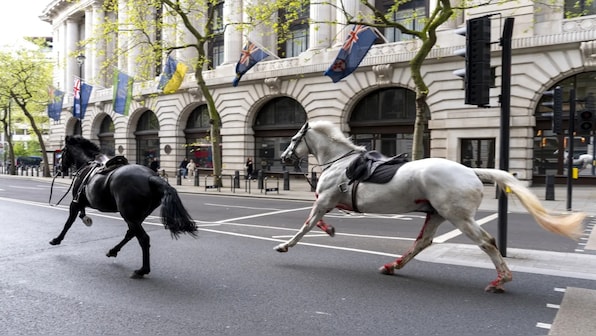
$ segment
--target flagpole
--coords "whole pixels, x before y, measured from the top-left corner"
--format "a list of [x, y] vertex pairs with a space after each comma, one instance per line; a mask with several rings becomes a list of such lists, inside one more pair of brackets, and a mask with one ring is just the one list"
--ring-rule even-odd
[[279, 59], [281, 58], [276, 55], [259, 43], [251, 39], [246, 35], [242, 35], [246, 38], [247, 41], [251, 42], [261, 49], [265, 51], [268, 54], [275, 59]]

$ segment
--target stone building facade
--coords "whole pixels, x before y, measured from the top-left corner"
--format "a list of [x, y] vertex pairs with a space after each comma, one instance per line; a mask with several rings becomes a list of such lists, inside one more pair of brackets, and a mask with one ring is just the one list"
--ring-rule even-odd
[[[548, 111], [541, 106], [544, 92], [557, 85], [563, 86], [565, 97], [573, 87], [580, 99], [596, 91], [596, 16], [584, 15], [568, 19], [564, 18], [564, 8], [575, 1], [557, 1], [553, 7], [523, 0], [468, 10], [439, 28], [437, 44], [421, 69], [430, 92], [427, 101], [429, 119], [425, 141], [425, 156], [442, 157], [476, 167], [498, 167], [499, 158], [501, 70], [501, 48], [498, 43], [505, 18], [515, 17], [513, 36], [510, 137], [510, 171], [526, 181], [538, 180], [548, 173], [563, 174], [562, 154], [552, 154], [567, 143], [564, 137], [552, 133]], [[222, 118], [221, 136], [224, 175], [243, 170], [246, 157], [252, 157], [257, 168], [268, 172], [307, 171], [317, 167], [312, 162], [296, 167], [285, 167], [278, 159], [290, 138], [306, 120], [327, 119], [337, 124], [358, 143], [390, 155], [410, 151], [414, 124], [415, 87], [410, 75], [409, 63], [419, 46], [419, 41], [390, 30], [381, 31], [388, 42], [374, 45], [356, 71], [336, 84], [322, 74], [333, 61], [349, 30], [338, 23], [296, 27], [296, 39], [278, 48], [275, 36], [262, 37], [258, 30], [245, 34], [269, 50], [280, 50], [280, 58], [270, 57], [260, 62], [244, 76], [237, 87], [231, 86], [235, 67], [246, 39], [242, 32], [228, 27], [210, 45], [209, 54], [215, 66], [203, 72]], [[52, 122], [49, 148], [60, 149], [65, 135], [79, 133], [99, 143], [107, 153], [125, 155], [131, 161], [146, 165], [156, 156], [166, 171], [173, 172], [184, 157], [189, 157], [205, 170], [210, 168], [209, 122], [205, 102], [190, 71], [177, 93], [165, 95], [157, 91], [158, 76], [152, 81], [136, 84], [130, 115], [124, 116], [112, 112], [112, 79], [100, 70], [111, 44], [99, 41], [92, 47], [81, 48], [78, 42], [91, 37], [95, 28], [106, 16], [100, 0], [65, 1], [55, 0], [48, 4], [41, 18], [52, 23], [56, 64], [55, 85], [70, 93], [74, 77], [79, 76], [94, 87], [86, 116], [81, 120], [72, 117], [72, 95], [66, 99], [60, 121]], [[453, 30], [466, 25], [464, 20], [492, 13], [492, 40], [491, 63], [496, 75], [488, 109], [464, 105], [463, 81], [452, 72], [463, 67], [464, 59], [453, 53], [465, 46], [465, 39]], [[405, 24], [419, 25], [412, 13], [429, 15], [436, 1], [416, 1], [402, 11]], [[225, 24], [241, 21], [243, 1], [227, 0], [221, 3], [221, 13]], [[338, 20], [335, 11], [325, 5], [311, 5], [308, 14], [316, 20]], [[119, 58], [118, 68], [135, 76], [134, 53]], [[592, 152], [589, 137], [576, 137], [576, 152]], [[363, 11], [357, 0], [342, 0], [352, 13]], [[174, 54], [181, 61], [193, 59], [191, 51], [179, 51]], [[79, 66], [75, 57], [78, 52], [85, 55], [85, 62]], [[596, 13], [593, 8], [587, 8], [585, 14]], [[172, 37], [165, 31], [162, 38]], [[580, 101], [578, 109], [586, 108]]]

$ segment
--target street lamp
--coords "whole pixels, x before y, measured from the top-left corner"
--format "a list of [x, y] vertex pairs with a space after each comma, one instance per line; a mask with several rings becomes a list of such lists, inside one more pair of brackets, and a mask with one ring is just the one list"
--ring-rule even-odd
[[81, 53], [80, 54], [76, 56], [76, 61], [79, 67], [79, 76], [81, 79], [83, 74], [82, 71], [82, 67], [85, 61], [86, 57]]

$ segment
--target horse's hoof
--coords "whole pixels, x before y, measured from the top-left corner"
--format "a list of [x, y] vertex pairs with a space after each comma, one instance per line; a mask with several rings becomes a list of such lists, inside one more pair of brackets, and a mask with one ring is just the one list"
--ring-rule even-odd
[[485, 288], [485, 292], [487, 292], [501, 294], [505, 292], [505, 289], [501, 286], [490, 284]]
[[52, 245], [58, 245], [62, 242], [61, 241], [57, 239], [54, 239], [49, 242], [51, 246]]
[[144, 278], [144, 274], [140, 272], [137, 270], [133, 271], [133, 272], [130, 277], [132, 279], [142, 279]]
[[276, 251], [281, 253], [288, 252], [288, 246], [283, 244], [281, 245], [279, 245], [274, 248], [275, 251], [276, 249]]
[[335, 233], [335, 228], [333, 226], [329, 226], [325, 232], [331, 237], [334, 237]]
[[118, 252], [112, 251], [111, 250], [105, 255], [108, 257], [117, 257]]
[[87, 216], [85, 216], [81, 218], [84, 224], [85, 225], [89, 227], [92, 226], [93, 222], [91, 218]]
[[380, 273], [386, 275], [394, 275], [394, 270], [393, 268], [386, 265], [383, 266], [379, 268], [379, 270]]

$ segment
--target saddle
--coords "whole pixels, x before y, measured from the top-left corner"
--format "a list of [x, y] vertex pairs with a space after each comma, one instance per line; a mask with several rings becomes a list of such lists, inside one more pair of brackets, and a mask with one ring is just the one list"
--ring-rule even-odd
[[368, 151], [360, 154], [352, 161], [346, 169], [346, 175], [350, 181], [349, 180], [348, 186], [356, 181], [361, 182], [365, 181], [371, 183], [383, 184], [388, 182], [392, 179], [396, 172], [404, 163], [408, 162], [407, 153], [402, 153], [393, 157], [387, 157], [376, 151]]

